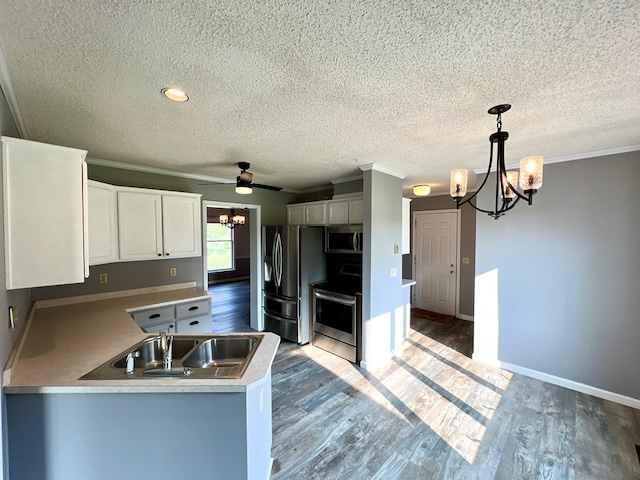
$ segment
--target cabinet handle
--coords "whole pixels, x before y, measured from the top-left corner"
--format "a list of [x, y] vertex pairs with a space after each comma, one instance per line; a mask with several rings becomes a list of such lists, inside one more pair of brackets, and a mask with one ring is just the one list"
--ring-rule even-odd
[[162, 254], [160, 253], [157, 254], [158, 256], [162, 256]]
[[199, 324], [199, 321], [195, 320], [197, 321], [193, 321], [188, 324], [191, 326], [193, 326]]
[[169, 253], [165, 253], [166, 257], [167, 256], [171, 255]]
[[192, 311], [196, 310], [200, 307], [196, 306], [193, 306], [191, 307], [187, 310]]
[[151, 315], [147, 318], [152, 319], [158, 318], [162, 315], [158, 313], [156, 313]]

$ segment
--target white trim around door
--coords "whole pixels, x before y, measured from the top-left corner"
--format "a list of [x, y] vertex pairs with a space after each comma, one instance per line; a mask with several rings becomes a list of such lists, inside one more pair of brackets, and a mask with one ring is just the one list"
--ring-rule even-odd
[[206, 242], [207, 207], [229, 209], [234, 208], [251, 210], [249, 226], [250, 230], [250, 327], [259, 331], [264, 331], [264, 323], [262, 313], [262, 286], [261, 253], [261, 206], [252, 204], [244, 204], [221, 201], [216, 201], [204, 200], [202, 209], [203, 223], [203, 236], [202, 240], [203, 244], [203, 284], [207, 289], [208, 281], [208, 277], [206, 253], [207, 249]]

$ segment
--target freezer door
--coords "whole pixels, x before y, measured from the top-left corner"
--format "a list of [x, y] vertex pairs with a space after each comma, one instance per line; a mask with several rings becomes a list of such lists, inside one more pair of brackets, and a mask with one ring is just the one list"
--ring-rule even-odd
[[285, 339], [297, 343], [301, 343], [302, 341], [300, 337], [299, 322], [295, 319], [288, 318], [271, 313], [263, 309], [265, 329], [268, 331], [275, 333]]
[[276, 315], [285, 317], [297, 320], [299, 317], [299, 303], [298, 299], [294, 298], [285, 297], [263, 291], [263, 308], [267, 311]]

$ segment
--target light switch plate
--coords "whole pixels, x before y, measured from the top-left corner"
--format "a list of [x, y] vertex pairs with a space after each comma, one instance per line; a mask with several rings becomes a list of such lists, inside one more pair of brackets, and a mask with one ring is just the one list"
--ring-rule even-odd
[[397, 277], [397, 268], [393, 267], [395, 268], [391, 268], [390, 273], [390, 277]]

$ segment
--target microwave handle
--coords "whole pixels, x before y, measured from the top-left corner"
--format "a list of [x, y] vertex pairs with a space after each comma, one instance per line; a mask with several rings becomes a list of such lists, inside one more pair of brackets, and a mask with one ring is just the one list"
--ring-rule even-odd
[[358, 251], [358, 234], [359, 233], [355, 232], [353, 234], [353, 240], [352, 242], [354, 251]]

